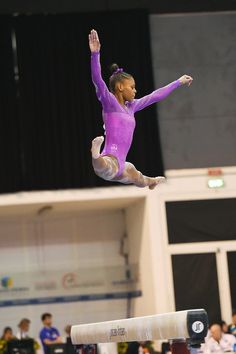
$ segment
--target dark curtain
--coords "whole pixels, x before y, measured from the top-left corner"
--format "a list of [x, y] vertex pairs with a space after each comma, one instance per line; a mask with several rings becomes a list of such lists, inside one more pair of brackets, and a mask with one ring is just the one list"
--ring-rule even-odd
[[[153, 83], [149, 32], [148, 13], [141, 11], [136, 11], [109, 13], [17, 16], [13, 18], [17, 44], [17, 53], [19, 72], [19, 124], [13, 128], [15, 134], [20, 134], [20, 149], [21, 153], [20, 168], [22, 177], [19, 181], [19, 190], [37, 190], [91, 187], [114, 184], [106, 182], [96, 176], [92, 170], [90, 152], [91, 141], [95, 136], [103, 134], [103, 127], [100, 104], [97, 100], [90, 76], [90, 54], [88, 46], [88, 34], [92, 27], [98, 30], [102, 45], [101, 55], [104, 78], [108, 78], [108, 65], [115, 61], [135, 76], [139, 97], [154, 90]], [[137, 115], [137, 127], [133, 145], [128, 158], [132, 163], [145, 174], [154, 176], [163, 174], [163, 170], [156, 113], [156, 107], [152, 106]], [[1, 186], [1, 192], [6, 191]]]
[[[149, 34], [148, 14], [142, 11], [135, 12], [127, 12], [74, 15], [22, 16], [15, 19], [15, 25], [17, 42], [20, 77], [20, 110], [23, 136], [25, 167], [24, 189], [47, 189], [89, 187], [104, 185], [113, 185], [96, 177], [92, 169], [91, 163], [90, 150], [91, 141], [94, 137], [103, 133], [100, 103], [97, 100], [90, 76], [90, 54], [88, 46], [88, 31], [93, 27], [99, 31], [102, 45], [102, 63], [105, 79], [107, 70], [109, 64], [115, 61], [134, 74], [140, 96], [153, 90], [153, 86]], [[128, 158], [143, 172], [149, 175], [158, 175], [163, 173], [156, 114], [156, 109], [154, 106], [137, 115], [137, 128], [133, 146]]]
[[202, 242], [236, 240], [236, 219], [235, 215], [236, 205], [236, 198], [230, 198], [226, 199], [198, 200], [188, 201], [166, 202], [166, 209], [169, 243]]
[[235, 311], [236, 309], [236, 274], [235, 270], [236, 260], [236, 252], [234, 251], [230, 251], [232, 252], [227, 252], [228, 267], [229, 273], [230, 290], [231, 296], [231, 303], [233, 311]]
[[209, 322], [213, 323], [221, 320], [221, 315], [217, 272], [216, 263], [216, 257], [214, 253], [206, 253], [204, 254], [189, 254], [173, 255], [172, 258], [173, 275], [176, 311], [179, 311], [188, 309], [203, 308], [207, 311], [209, 318]]
[[0, 180], [0, 191], [5, 193], [12, 192], [19, 190], [22, 186], [21, 163], [21, 150], [19, 125], [17, 111], [17, 89], [14, 77], [14, 68], [11, 36], [12, 28], [12, 20], [10, 16], [0, 16], [0, 161], [1, 165]]
[[97, 114], [92, 99], [92, 91], [90, 87], [88, 59], [87, 53], [84, 49], [85, 40], [79, 29], [79, 16], [45, 16], [23, 16], [16, 18], [15, 25], [20, 82], [19, 86], [20, 92], [20, 111], [22, 138], [24, 149], [24, 158], [25, 164], [23, 189], [27, 190], [42, 189], [57, 189], [94, 186], [101, 181], [95, 179], [91, 166], [90, 155], [90, 141], [92, 137], [98, 134], [98, 126], [99, 120], [95, 121], [95, 117], [99, 118], [99, 111]]

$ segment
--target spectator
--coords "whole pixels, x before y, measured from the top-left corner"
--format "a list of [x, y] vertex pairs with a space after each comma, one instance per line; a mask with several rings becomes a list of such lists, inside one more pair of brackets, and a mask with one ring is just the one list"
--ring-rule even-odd
[[29, 333], [30, 321], [30, 320], [26, 318], [24, 318], [19, 322], [18, 326], [19, 330], [16, 335], [17, 339], [22, 340], [20, 339], [25, 339], [29, 338], [28, 331]]
[[67, 338], [70, 338], [71, 336], [71, 329], [72, 325], [66, 325], [66, 326], [64, 330], [67, 336]]
[[57, 344], [62, 343], [62, 339], [58, 330], [54, 327], [52, 327], [52, 315], [49, 313], [44, 313], [41, 317], [41, 319], [43, 323], [44, 326], [40, 332], [40, 338], [43, 346], [44, 352], [46, 354], [47, 354], [47, 346], [49, 346], [53, 344]]
[[153, 343], [150, 341], [144, 341], [142, 342], [132, 342], [128, 343], [128, 346], [126, 354], [153, 354], [154, 352], [154, 350], [152, 346]]
[[212, 324], [210, 327], [209, 332], [209, 336], [210, 337], [206, 338], [205, 343], [203, 347], [203, 352], [208, 354], [211, 353], [228, 352], [233, 351], [234, 344], [236, 343], [236, 338], [232, 335], [223, 333], [220, 325], [218, 324]]
[[232, 323], [233, 324], [229, 325], [228, 329], [228, 333], [229, 333], [235, 336], [236, 338], [236, 312], [235, 310], [232, 314]]
[[3, 331], [2, 335], [0, 339], [0, 354], [4, 354], [7, 353], [7, 345], [10, 340], [14, 339], [13, 333], [11, 328], [9, 327], [5, 327]]
[[3, 331], [3, 333], [1, 339], [6, 341], [6, 342], [11, 340], [15, 338], [14, 337], [13, 332], [11, 327], [5, 327]]
[[220, 324], [222, 332], [228, 334], [226, 333], [230, 333], [228, 331], [228, 327], [227, 323], [223, 320], [221, 320], [219, 324]]
[[[71, 329], [72, 325], [68, 324], [65, 328], [64, 330], [66, 334], [66, 345], [67, 345], [66, 349], [66, 353], [69, 354], [75, 354], [75, 350], [71, 340]], [[77, 349], [76, 353], [83, 353], [82, 346], [77, 346], [78, 351]], [[90, 353], [90, 351], [87, 351], [87, 353]], [[97, 353], [97, 351], [94, 352]]]
[[38, 342], [29, 336], [29, 329], [31, 321], [29, 319], [25, 318], [24, 318], [19, 322], [18, 326], [19, 330], [16, 335], [16, 338], [20, 340], [29, 339], [33, 339], [34, 343], [34, 346], [35, 354], [39, 348], [40, 350], [40, 346]]

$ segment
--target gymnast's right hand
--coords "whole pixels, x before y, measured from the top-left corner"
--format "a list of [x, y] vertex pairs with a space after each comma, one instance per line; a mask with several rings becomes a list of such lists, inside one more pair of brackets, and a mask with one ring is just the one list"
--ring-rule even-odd
[[92, 29], [89, 35], [89, 46], [92, 53], [94, 52], [98, 52], [100, 51], [100, 47], [101, 47], [98, 35], [96, 30]]

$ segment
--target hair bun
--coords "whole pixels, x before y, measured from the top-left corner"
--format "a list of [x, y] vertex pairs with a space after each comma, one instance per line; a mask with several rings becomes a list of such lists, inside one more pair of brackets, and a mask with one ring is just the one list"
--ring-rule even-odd
[[111, 74], [115, 73], [119, 68], [118, 64], [114, 63], [110, 66], [110, 68]]

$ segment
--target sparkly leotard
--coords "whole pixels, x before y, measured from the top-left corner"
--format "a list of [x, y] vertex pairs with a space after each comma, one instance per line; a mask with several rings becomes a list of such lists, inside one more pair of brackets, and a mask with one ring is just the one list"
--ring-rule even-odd
[[102, 105], [103, 110], [102, 114], [105, 128], [105, 145], [101, 155], [112, 155], [117, 159], [119, 166], [117, 177], [121, 175], [124, 169], [127, 155], [131, 145], [136, 122], [135, 123], [134, 113], [146, 107], [163, 99], [167, 96], [180, 85], [179, 79], [162, 88], [155, 90], [150, 94], [139, 99], [135, 99], [130, 102], [126, 102], [124, 107], [121, 105], [113, 94], [108, 89], [101, 75], [100, 56], [100, 52], [93, 52], [91, 56], [91, 65], [92, 79], [96, 89], [97, 96]]

